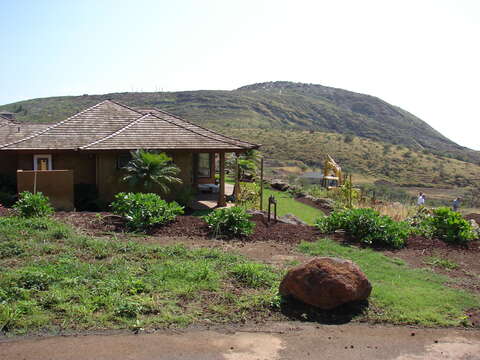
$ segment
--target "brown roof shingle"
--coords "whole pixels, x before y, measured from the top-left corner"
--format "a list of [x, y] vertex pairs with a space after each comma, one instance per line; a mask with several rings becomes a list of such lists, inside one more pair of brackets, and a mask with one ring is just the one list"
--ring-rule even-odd
[[60, 149], [93, 150], [138, 149], [180, 149], [191, 150], [196, 149], [227, 150], [234, 151], [257, 148], [258, 145], [231, 138], [193, 124], [156, 108], [137, 110], [110, 100], [106, 100], [58, 123], [41, 129], [34, 133], [23, 136], [2, 136], [0, 130], [0, 150], [52, 150]]

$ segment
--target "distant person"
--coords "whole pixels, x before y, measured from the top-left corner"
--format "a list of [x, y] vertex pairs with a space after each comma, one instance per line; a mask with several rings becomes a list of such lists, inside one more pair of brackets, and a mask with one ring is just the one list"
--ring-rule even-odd
[[452, 203], [452, 210], [456, 212], [457, 212], [460, 206], [461, 199], [457, 197], [457, 198], [454, 199]]
[[424, 206], [425, 202], [425, 193], [424, 195], [421, 191], [417, 199], [417, 205], [420, 206]]

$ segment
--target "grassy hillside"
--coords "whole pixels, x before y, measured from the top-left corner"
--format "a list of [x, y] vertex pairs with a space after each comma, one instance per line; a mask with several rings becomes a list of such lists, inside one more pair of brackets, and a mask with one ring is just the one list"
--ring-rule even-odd
[[[480, 180], [480, 166], [470, 163], [451, 158], [438, 156], [426, 151], [416, 151], [400, 145], [394, 145], [379, 142], [364, 138], [347, 136], [335, 133], [300, 131], [249, 129], [229, 129], [232, 135], [242, 138], [246, 138], [263, 145], [262, 150], [268, 159], [276, 159], [269, 163], [275, 167], [290, 165], [295, 165], [300, 167], [321, 168], [326, 154], [332, 154], [347, 172], [355, 172], [367, 177], [370, 181], [383, 180], [405, 186], [456, 186], [463, 187], [476, 185]], [[302, 161], [292, 161], [290, 159], [301, 159]], [[294, 173], [294, 168], [287, 169]]]
[[284, 82], [275, 82], [250, 85], [231, 91], [203, 91], [136, 93], [122, 93], [60, 97], [36, 99], [0, 106], [0, 109], [15, 112], [19, 121], [32, 122], [53, 122], [61, 120], [101, 101], [109, 98], [133, 106], [157, 106], [199, 124], [252, 141], [262, 143], [269, 158], [277, 160], [291, 160], [314, 167], [320, 165], [326, 153], [332, 154], [346, 169], [377, 179], [382, 179], [401, 184], [435, 184], [467, 186], [480, 181], [480, 152], [461, 147], [440, 134], [426, 123], [405, 111], [389, 104], [376, 97], [318, 85]]

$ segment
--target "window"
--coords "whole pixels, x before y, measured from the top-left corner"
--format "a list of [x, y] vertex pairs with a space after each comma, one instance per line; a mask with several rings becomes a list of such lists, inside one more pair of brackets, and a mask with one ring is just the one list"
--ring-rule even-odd
[[129, 153], [124, 153], [126, 154], [122, 154], [118, 155], [117, 160], [117, 169], [121, 169], [125, 167], [129, 162], [132, 158], [131, 154]]
[[46, 155], [34, 155], [34, 160], [33, 169], [43, 171], [48, 170], [52, 170], [52, 155], [48, 154], [44, 154]]
[[205, 178], [211, 177], [211, 154], [209, 153], [201, 153], [199, 154], [198, 155], [198, 176], [201, 177], [207, 177]]

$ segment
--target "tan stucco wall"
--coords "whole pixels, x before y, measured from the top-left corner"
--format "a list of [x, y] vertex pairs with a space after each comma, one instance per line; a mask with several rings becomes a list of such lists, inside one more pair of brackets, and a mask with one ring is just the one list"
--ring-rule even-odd
[[[117, 158], [122, 153], [102, 153], [97, 154], [98, 188], [99, 195], [104, 202], [111, 202], [116, 194], [120, 192], [139, 191], [139, 189], [135, 189], [121, 180], [124, 175], [123, 171], [117, 168]], [[169, 155], [173, 157], [173, 161], [181, 170], [178, 176], [183, 181], [182, 185], [172, 186], [171, 193], [167, 195], [161, 194], [158, 188], [154, 188], [150, 191], [158, 193], [168, 200], [174, 199], [177, 192], [186, 187], [192, 187], [192, 181], [193, 157], [191, 153], [174, 153]]]
[[[27, 171], [19, 170], [17, 173], [17, 188], [19, 193], [26, 191], [35, 192], [33, 191], [41, 192], [45, 195], [48, 196], [53, 207], [58, 210], [65, 210], [69, 211], [74, 209], [74, 195], [73, 182], [74, 176], [73, 171], [69, 170], [36, 171]], [[34, 185], [36, 179], [36, 189]]]
[[[74, 174], [74, 183], [77, 184], [82, 183], [91, 184], [95, 184], [95, 155], [76, 152], [56, 153], [51, 154], [52, 156], [52, 170], [73, 170]], [[18, 169], [25, 170], [33, 170], [33, 159], [35, 154], [18, 154]], [[39, 152], [36, 154], [49, 154], [48, 150], [47, 151]]]
[[[76, 184], [80, 183], [97, 184], [99, 196], [101, 200], [107, 203], [111, 202], [118, 192], [138, 191], [140, 189], [133, 189], [121, 180], [124, 174], [121, 170], [117, 169], [117, 162], [118, 156], [123, 152], [108, 152], [93, 154], [80, 153], [72, 151], [61, 153], [56, 152], [51, 153], [53, 170], [71, 170], [73, 174], [73, 183]], [[182, 179], [182, 185], [176, 185], [172, 187], [170, 194], [166, 195], [160, 193], [159, 189], [152, 189], [152, 192], [156, 192], [160, 194], [167, 200], [173, 200], [177, 194], [185, 188], [191, 188], [193, 181], [193, 154], [186, 152], [175, 152], [169, 154], [173, 159], [174, 163], [182, 170], [178, 176]], [[0, 153], [0, 160], [5, 161], [4, 170], [15, 177], [17, 169], [22, 170], [33, 170], [33, 153], [12, 153], [8, 155]], [[47, 150], [35, 154], [50, 154]], [[26, 188], [27, 184], [22, 184], [22, 188]], [[213, 182], [214, 178], [207, 180]]]
[[74, 174], [74, 183], [77, 184], [81, 183], [90, 184], [96, 184], [95, 171], [95, 166], [96, 162], [95, 158], [95, 154], [89, 154], [74, 152], [70, 153], [58, 154], [53, 154], [52, 159], [53, 169], [64, 170], [73, 170]]

